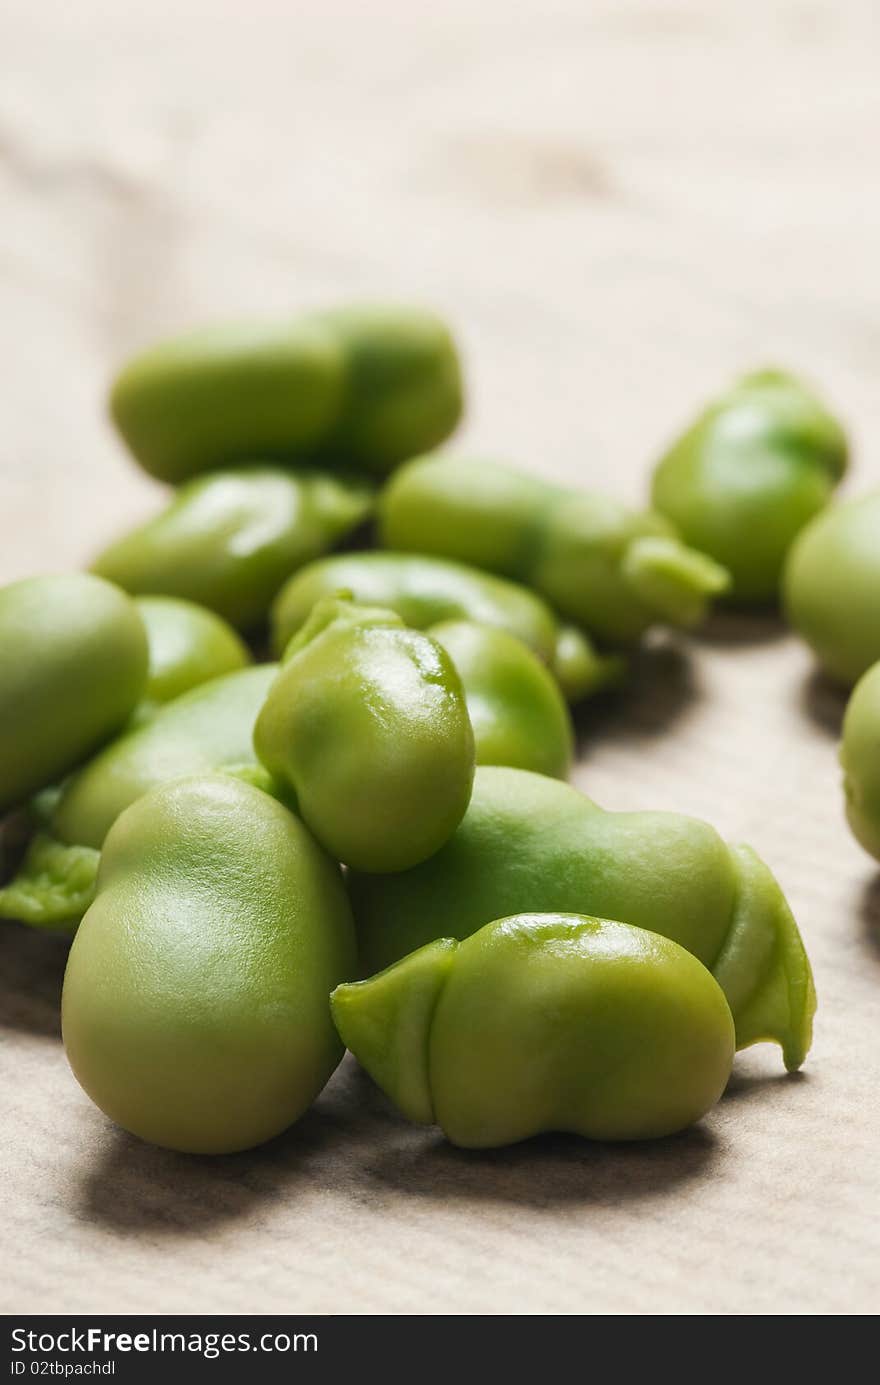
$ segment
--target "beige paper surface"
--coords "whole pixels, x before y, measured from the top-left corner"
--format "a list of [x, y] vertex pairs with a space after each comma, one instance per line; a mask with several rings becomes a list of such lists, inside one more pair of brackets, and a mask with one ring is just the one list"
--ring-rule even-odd
[[[161, 490], [130, 465], [102, 417], [102, 395], [115, 362], [153, 335], [213, 317], [286, 310], [345, 297], [406, 297], [436, 304], [459, 328], [469, 367], [471, 406], [462, 446], [639, 499], [652, 456], [704, 397], [741, 369], [776, 361], [813, 375], [850, 422], [856, 452], [850, 492], [880, 482], [880, 346], [877, 10], [871, 3], [585, 3], [356, 3], [84, 3], [52, 10], [12, 0], [2, 22], [6, 75], [0, 89], [0, 296], [3, 420], [0, 436], [0, 579], [81, 564], [109, 536], [160, 503]], [[399, 1120], [349, 1061], [298, 1128], [254, 1154], [207, 1162], [153, 1150], [110, 1128], [69, 1076], [57, 1035], [64, 944], [9, 926], [0, 930], [0, 1226], [5, 1249], [0, 1305], [7, 1312], [641, 1313], [710, 1314], [876, 1312], [880, 1282], [880, 884], [843, 823], [834, 745], [840, 701], [812, 676], [808, 652], [774, 622], [721, 620], [700, 640], [661, 639], [646, 653], [633, 689], [606, 709], [585, 708], [577, 782], [607, 807], [692, 811], [762, 851], [790, 896], [814, 962], [820, 1002], [814, 1050], [801, 1077], [785, 1078], [775, 1049], [740, 1057], [728, 1096], [698, 1130], [658, 1145], [619, 1149], [556, 1138], [489, 1155], [466, 1155]]]

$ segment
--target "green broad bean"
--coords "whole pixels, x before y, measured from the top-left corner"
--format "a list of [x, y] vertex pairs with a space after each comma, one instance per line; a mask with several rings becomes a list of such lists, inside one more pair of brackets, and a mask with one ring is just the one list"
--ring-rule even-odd
[[844, 774], [844, 789], [847, 819], [856, 838], [871, 855], [880, 861], [880, 661], [860, 678], [850, 697], [844, 718], [840, 758]]
[[746, 602], [766, 602], [777, 598], [785, 556], [798, 533], [828, 502], [847, 465], [847, 441], [841, 426], [805, 384], [782, 371], [764, 371], [748, 375], [712, 404], [674, 444], [659, 462], [653, 476], [652, 504], [673, 523], [686, 542], [720, 562], [731, 574], [730, 598]]
[[734, 1054], [734, 1027], [727, 1001], [714, 978], [694, 956], [668, 938], [619, 922], [562, 913], [518, 915], [489, 923], [463, 941], [434, 941], [372, 979], [339, 986], [332, 995], [332, 1014], [342, 1040], [406, 1116], [421, 1123], [439, 1124], [450, 1141], [467, 1149], [513, 1144], [545, 1131], [564, 1131], [599, 1140], [637, 1140], [670, 1135], [700, 1119], [724, 1093]]
[[687, 627], [700, 623], [710, 599], [726, 590], [729, 579], [724, 569], [705, 555], [684, 546], [667, 520], [653, 512], [635, 513], [609, 497], [568, 489], [503, 465], [442, 453], [412, 460], [393, 477], [381, 495], [379, 505], [379, 539], [385, 548], [436, 555], [467, 563], [531, 586], [574, 624], [611, 643], [633, 642], [656, 620]]
[[300, 815], [324, 847], [345, 864], [369, 871], [397, 871], [416, 865], [441, 847], [460, 821], [468, 803], [474, 771], [474, 741], [461, 682], [449, 655], [424, 633], [406, 628], [395, 612], [360, 608], [347, 601], [329, 598], [316, 606], [311, 618], [295, 638], [257, 720], [254, 735], [255, 752], [271, 775], [295, 794]]
[[462, 384], [456, 347], [445, 325], [431, 313], [407, 307], [356, 306], [314, 314], [279, 324], [244, 324], [207, 328], [155, 346], [132, 359], [117, 377], [110, 394], [110, 414], [131, 452], [144, 469], [161, 480], [178, 483], [199, 474], [259, 457], [277, 461], [344, 464], [382, 475], [407, 457], [441, 443], [455, 427], [462, 412]]
[[338, 869], [297, 818], [273, 798], [227, 776], [205, 776], [165, 784], [130, 806], [114, 824], [103, 850], [96, 897], [73, 942], [63, 983], [62, 1026], [67, 1058], [80, 1085], [103, 1112], [130, 1133], [158, 1145], [187, 1153], [220, 1154], [251, 1148], [277, 1135], [300, 1117], [318, 1094], [343, 1055], [330, 1015], [328, 992], [353, 973], [354, 949], [350, 912]]
[[151, 710], [216, 677], [242, 669], [251, 663], [250, 651], [230, 625], [214, 613], [192, 602], [170, 597], [141, 597], [134, 601], [146, 629], [149, 653], [149, 663], [145, 697], [146, 703]]
[[120, 589], [96, 577], [82, 574], [32, 577], [0, 588], [0, 813], [25, 802], [32, 794], [66, 775], [122, 727], [141, 698], [146, 683], [148, 662], [147, 636], [135, 606]]
[[574, 702], [621, 680], [626, 666], [619, 656], [599, 654], [586, 636], [571, 626], [561, 625], [546, 603], [527, 588], [460, 563], [422, 555], [384, 552], [341, 553], [310, 563], [290, 579], [280, 591], [272, 609], [272, 646], [278, 658], [318, 601], [342, 591], [351, 593], [357, 602], [393, 609], [408, 626], [422, 630], [442, 621], [465, 619], [508, 631], [534, 650], [553, 672], [567, 700]]
[[275, 595], [290, 574], [342, 541], [368, 517], [374, 504], [371, 485], [358, 479], [310, 471], [299, 473], [261, 464], [201, 476], [181, 487], [164, 510], [105, 548], [92, 563], [92, 569], [133, 594], [172, 596], [187, 599], [213, 611], [238, 628], [248, 630], [261, 624]]
[[706, 822], [666, 812], [607, 813], [570, 786], [550, 778], [511, 768], [479, 767], [469, 808], [457, 830], [441, 850], [417, 868], [391, 877], [350, 873], [348, 879], [358, 933], [362, 974], [372, 974], [438, 937], [465, 939], [490, 920], [527, 912], [589, 912], [661, 934], [690, 951], [716, 976], [735, 1019], [738, 1048], [768, 1039], [780, 1043], [788, 1069], [802, 1065], [810, 1044], [815, 995], [808, 958], [787, 902], [770, 871], [749, 847], [729, 847]]
[[513, 766], [565, 779], [569, 772], [575, 744], [571, 717], [557, 682], [535, 653], [520, 640], [501, 629], [466, 621], [448, 621], [429, 627], [428, 632], [450, 655], [461, 679], [474, 735], [477, 764]]
[[830, 507], [805, 527], [792, 548], [785, 567], [783, 589], [785, 611], [790, 622], [814, 652], [822, 668], [833, 679], [847, 686], [854, 684], [880, 657], [880, 490]]
[[109, 402], [112, 419], [134, 457], [147, 472], [161, 480], [176, 484], [199, 473], [259, 457], [302, 457], [317, 446], [342, 409], [346, 363], [336, 333], [316, 320], [303, 319], [273, 324], [230, 324], [200, 329], [153, 346], [130, 360], [113, 382]]

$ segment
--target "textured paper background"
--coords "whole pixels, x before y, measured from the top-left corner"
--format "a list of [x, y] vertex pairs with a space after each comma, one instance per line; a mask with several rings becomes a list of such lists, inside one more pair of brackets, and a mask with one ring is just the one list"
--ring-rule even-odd
[[[129, 464], [102, 417], [102, 395], [115, 362], [152, 335], [215, 316], [277, 311], [349, 296], [428, 299], [457, 324], [467, 356], [472, 404], [461, 443], [554, 475], [642, 497], [650, 458], [699, 402], [741, 368], [778, 360], [815, 376], [851, 424], [856, 454], [851, 491], [880, 481], [880, 347], [878, 7], [874, 3], [637, 3], [357, 0], [96, 3], [49, 7], [7, 0], [0, 44], [0, 398], [0, 578], [79, 564], [116, 530], [158, 505], [161, 493]], [[801, 1078], [784, 1078], [775, 1050], [742, 1057], [728, 1096], [698, 1131], [650, 1148], [602, 1148], [560, 1139], [475, 1157], [400, 1122], [350, 1064], [296, 1129], [256, 1154], [208, 1162], [147, 1149], [109, 1126], [68, 1076], [57, 1033], [64, 945], [12, 927], [0, 932], [0, 1176], [5, 1310], [418, 1313], [845, 1313], [877, 1310], [880, 1171], [880, 883], [843, 825], [834, 750], [840, 700], [812, 676], [808, 653], [775, 622], [723, 620], [698, 640], [663, 639], [646, 655], [634, 690], [607, 710], [586, 709], [578, 783], [609, 808], [666, 807], [699, 814], [763, 851], [790, 895], [814, 960], [820, 1003], [814, 1051]]]

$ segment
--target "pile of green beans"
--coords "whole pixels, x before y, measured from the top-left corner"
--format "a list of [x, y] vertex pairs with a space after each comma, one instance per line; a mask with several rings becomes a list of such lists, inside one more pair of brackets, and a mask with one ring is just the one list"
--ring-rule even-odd
[[97, 1106], [124, 1129], [168, 1149], [209, 1154], [249, 1149], [290, 1126], [318, 1096], [347, 1047], [410, 1120], [440, 1126], [450, 1141], [471, 1148], [505, 1145], [551, 1129], [605, 1141], [664, 1137], [699, 1119], [722, 1097], [737, 1049], [771, 1040], [792, 1072], [809, 1053], [815, 997], [809, 961], [790, 909], [769, 868], [750, 847], [726, 844], [707, 823], [666, 812], [606, 812], [566, 782], [577, 748], [572, 706], [618, 695], [638, 643], [657, 626], [697, 631], [714, 605], [782, 605], [832, 678], [857, 685], [846, 716], [843, 749], [848, 817], [859, 840], [880, 860], [880, 498], [831, 504], [848, 459], [843, 428], [803, 381], [776, 370], [746, 375], [698, 416], [655, 465], [651, 508], [635, 509], [595, 489], [558, 486], [504, 463], [441, 449], [461, 418], [464, 396], [457, 344], [440, 318], [416, 308], [348, 306], [278, 323], [209, 328], [148, 349], [125, 365], [110, 388], [110, 413], [132, 456], [149, 474], [175, 488], [163, 509], [96, 555], [90, 573], [25, 577], [0, 590], [0, 917], [72, 936], [62, 999], [63, 1040], [73, 1073]]

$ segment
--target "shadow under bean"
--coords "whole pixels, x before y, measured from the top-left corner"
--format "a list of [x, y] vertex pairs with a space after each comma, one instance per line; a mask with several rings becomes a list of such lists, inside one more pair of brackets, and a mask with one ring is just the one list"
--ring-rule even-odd
[[692, 659], [685, 643], [664, 634], [647, 640], [633, 651], [629, 672], [621, 686], [584, 701], [572, 710], [579, 754], [588, 753], [591, 744], [616, 733], [655, 736], [668, 734], [670, 727], [688, 711], [701, 695]]
[[870, 879], [865, 887], [860, 900], [859, 911], [864, 939], [876, 960], [880, 961], [880, 872]]
[[771, 1072], [751, 1072], [734, 1067], [722, 1101], [739, 1101], [745, 1098], [755, 1098], [759, 1093], [769, 1092], [773, 1094], [775, 1100], [784, 1090], [790, 1092], [809, 1083], [811, 1074], [802, 1070], [788, 1072], [783, 1069]]
[[564, 1205], [611, 1205], [655, 1196], [698, 1177], [722, 1154], [718, 1141], [706, 1127], [696, 1127], [665, 1139], [646, 1142], [601, 1143], [562, 1133], [540, 1135], [519, 1144], [491, 1150], [465, 1150], [450, 1144], [436, 1127], [415, 1126], [404, 1120], [370, 1078], [353, 1063], [349, 1091], [364, 1113], [369, 1132], [361, 1174], [361, 1199], [372, 1204], [382, 1197], [403, 1193], [426, 1201], [475, 1200], [511, 1203], [536, 1209]]
[[630, 1200], [649, 1199], [701, 1176], [720, 1155], [718, 1142], [708, 1129], [696, 1127], [681, 1134], [650, 1142], [608, 1144], [588, 1141], [574, 1135], [545, 1134], [516, 1145], [492, 1150], [462, 1150], [450, 1144], [436, 1130], [422, 1131], [417, 1138], [387, 1138], [368, 1163], [364, 1174], [372, 1183], [425, 1200], [447, 1202], [452, 1199], [500, 1201], [537, 1209], [565, 1205], [614, 1205]]
[[60, 1005], [62, 985], [70, 942], [69, 936], [41, 931], [11, 922], [0, 921], [0, 1028], [9, 1028], [47, 1037], [60, 1038]]
[[0, 817], [0, 886], [5, 885], [16, 873], [24, 856], [33, 831], [32, 823], [27, 812], [20, 809]]
[[517, 1146], [487, 1151], [464, 1151], [449, 1144], [437, 1130], [407, 1123], [349, 1055], [314, 1107], [291, 1129], [259, 1149], [236, 1155], [217, 1157], [187, 1156], [155, 1148], [109, 1127], [105, 1150], [96, 1161], [92, 1152], [75, 1194], [77, 1214], [120, 1234], [147, 1234], [184, 1237], [202, 1234], [208, 1227], [241, 1218], [258, 1219], [303, 1190], [332, 1192], [376, 1211], [402, 1194], [436, 1202], [492, 1200], [539, 1208], [563, 1205], [609, 1205], [651, 1198], [697, 1178], [720, 1157], [720, 1144], [708, 1129], [696, 1128], [664, 1140], [638, 1144], [601, 1144], [566, 1135], [542, 1135]]
[[808, 719], [819, 729], [835, 740], [839, 739], [850, 690], [835, 683], [817, 668], [804, 681], [801, 697], [801, 706]]
[[790, 636], [791, 630], [778, 608], [772, 605], [755, 607], [719, 606], [714, 608], [709, 616], [694, 633], [694, 638], [700, 643], [718, 647], [733, 647], [773, 643]]
[[120, 1234], [152, 1233], [176, 1236], [197, 1235], [215, 1224], [246, 1217], [252, 1218], [295, 1193], [298, 1186], [339, 1191], [361, 1176], [357, 1151], [364, 1139], [372, 1138], [369, 1106], [365, 1109], [349, 1095], [354, 1061], [347, 1058], [313, 1107], [287, 1131], [257, 1149], [224, 1156], [188, 1155], [152, 1146], [106, 1122], [106, 1138], [97, 1158], [88, 1150], [88, 1162], [74, 1191], [77, 1214]]

